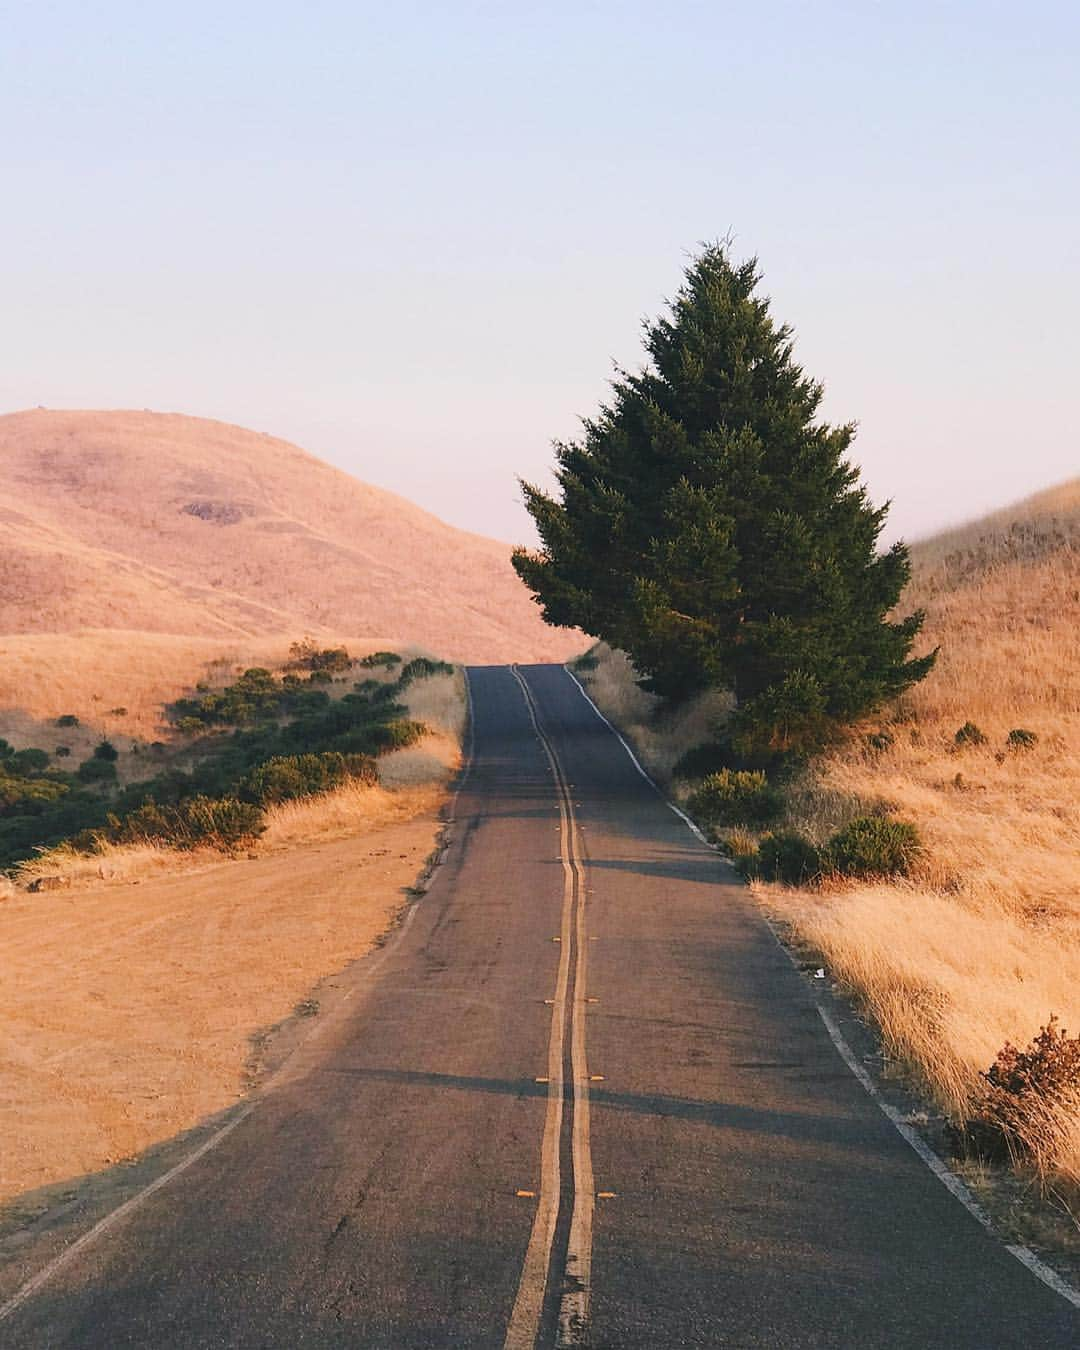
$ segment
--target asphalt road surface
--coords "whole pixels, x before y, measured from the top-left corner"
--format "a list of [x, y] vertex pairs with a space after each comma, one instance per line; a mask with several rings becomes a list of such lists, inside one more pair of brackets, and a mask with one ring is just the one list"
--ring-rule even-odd
[[359, 976], [354, 998], [311, 1039], [226, 1138], [78, 1252], [0, 1323], [3, 1347], [351, 1347], [420, 1348], [645, 1347], [1077, 1347], [1080, 1313], [1022, 1266], [960, 1206], [899, 1136], [838, 1056], [808, 990], [725, 865], [665, 806], [560, 667], [472, 669], [475, 750], [447, 857], [405, 926]]

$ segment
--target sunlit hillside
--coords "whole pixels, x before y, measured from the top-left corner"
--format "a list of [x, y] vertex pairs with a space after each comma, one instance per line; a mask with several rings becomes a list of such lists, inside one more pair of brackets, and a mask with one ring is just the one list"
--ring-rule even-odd
[[549, 628], [511, 568], [508, 545], [450, 527], [398, 496], [364, 484], [282, 440], [225, 424], [171, 413], [32, 411], [0, 416], [0, 522], [5, 542], [0, 567], [0, 634], [66, 633], [83, 629], [117, 629], [206, 638], [247, 639], [286, 634], [383, 633], [458, 661], [559, 660], [582, 645], [574, 634]]

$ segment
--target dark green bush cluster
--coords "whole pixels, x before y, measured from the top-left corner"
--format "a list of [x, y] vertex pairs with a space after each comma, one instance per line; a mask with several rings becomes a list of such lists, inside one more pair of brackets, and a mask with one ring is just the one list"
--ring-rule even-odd
[[378, 770], [375, 760], [365, 755], [348, 754], [332, 751], [291, 756], [278, 756], [262, 762], [240, 781], [238, 793], [241, 799], [263, 807], [280, 802], [317, 795], [331, 790], [350, 780], [373, 784], [378, 782]]
[[670, 771], [675, 780], [687, 781], [701, 779], [725, 768], [731, 767], [730, 748], [720, 742], [707, 742], [692, 748], [683, 754]]
[[827, 869], [844, 876], [861, 877], [906, 875], [921, 848], [918, 832], [913, 824], [883, 816], [863, 816], [851, 821], [831, 838], [823, 851], [823, 861]]
[[760, 841], [755, 852], [744, 849], [741, 857], [735, 859], [748, 874], [793, 885], [809, 885], [829, 875], [856, 878], [894, 877], [907, 875], [922, 846], [915, 825], [883, 816], [865, 816], [854, 819], [836, 833], [820, 848], [796, 831], [779, 831], [765, 835]]
[[818, 848], [797, 832], [779, 832], [767, 836], [760, 842], [754, 864], [755, 873], [766, 880], [783, 882], [792, 885], [808, 885], [819, 879], [822, 873], [822, 857]]
[[968, 721], [955, 732], [954, 742], [959, 747], [986, 745], [987, 738], [981, 729], [974, 722]]
[[575, 670], [579, 672], [586, 672], [594, 670], [598, 668], [599, 662], [598, 658], [590, 652], [586, 652], [574, 660], [572, 664]]
[[402, 664], [402, 657], [396, 653], [389, 651], [376, 651], [360, 659], [357, 663], [360, 667], [368, 669], [384, 668], [389, 669]]
[[878, 752], [885, 752], [895, 744], [895, 736], [885, 728], [877, 732], [868, 734], [866, 738], [867, 746], [872, 750]]
[[122, 818], [110, 814], [108, 821], [107, 837], [113, 842], [130, 843], [152, 843], [166, 847], [187, 850], [202, 846], [231, 852], [253, 843], [265, 829], [263, 813], [259, 806], [233, 797], [213, 798], [197, 794], [172, 805], [162, 805], [150, 800]]
[[187, 772], [172, 768], [123, 789], [116, 785], [116, 748], [104, 741], [74, 775], [48, 767], [44, 751], [20, 752], [0, 741], [0, 866], [9, 866], [42, 849], [70, 840], [91, 851], [100, 838], [151, 838], [189, 848], [193, 841], [233, 849], [250, 836], [262, 804], [322, 792], [347, 779], [377, 780], [374, 757], [416, 743], [427, 731], [422, 723], [409, 719], [399, 697], [408, 685], [427, 676], [452, 672], [453, 666], [420, 658], [403, 667], [396, 681], [364, 681], [342, 699], [332, 700], [314, 677], [332, 678], [326, 670], [312, 670], [305, 679], [292, 670], [278, 680], [268, 671], [252, 668], [224, 691], [203, 690], [201, 697], [183, 701], [174, 711], [193, 731], [222, 728], [214, 739], [201, 743], [202, 754]]
[[405, 664], [399, 673], [397, 680], [397, 687], [399, 691], [403, 691], [410, 685], [417, 680], [440, 675], [453, 675], [454, 667], [447, 662], [434, 660], [423, 657], [417, 657]]
[[688, 806], [692, 815], [705, 825], [744, 825], [765, 824], [774, 819], [782, 812], [782, 795], [768, 782], [764, 771], [746, 771], [721, 769], [708, 775], [688, 799]]
[[1006, 741], [1008, 748], [1012, 750], [1024, 750], [1033, 748], [1038, 742], [1037, 734], [1029, 730], [1018, 728], [1009, 731]]
[[56, 719], [56, 726], [62, 728], [73, 728], [80, 725], [79, 718], [73, 714], [63, 714]]

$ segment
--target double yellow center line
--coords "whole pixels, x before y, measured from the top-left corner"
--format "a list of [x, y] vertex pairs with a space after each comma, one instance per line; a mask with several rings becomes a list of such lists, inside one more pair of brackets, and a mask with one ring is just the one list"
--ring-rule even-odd
[[570, 1031], [570, 1063], [572, 1084], [570, 1134], [573, 1175], [573, 1197], [555, 1343], [556, 1350], [571, 1350], [585, 1343], [589, 1312], [593, 1215], [595, 1195], [590, 1145], [589, 1078], [586, 1055], [585, 1003], [587, 948], [584, 913], [585, 905], [584, 867], [573, 804], [566, 779], [552, 743], [541, 728], [531, 690], [515, 665], [511, 669], [522, 690], [532, 725], [550, 764], [556, 789], [560, 818], [560, 851], [564, 877], [560, 940], [560, 957], [554, 995], [548, 1055], [548, 1095], [541, 1155], [540, 1195], [503, 1350], [534, 1350], [542, 1316], [560, 1209], [561, 1184], [560, 1155], [566, 1095], [564, 1070], [567, 1023]]

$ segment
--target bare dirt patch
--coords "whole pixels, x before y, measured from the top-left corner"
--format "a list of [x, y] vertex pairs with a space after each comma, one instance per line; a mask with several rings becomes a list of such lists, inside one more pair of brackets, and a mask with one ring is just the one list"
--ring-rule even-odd
[[364, 954], [390, 926], [435, 844], [442, 787], [416, 788], [388, 814], [352, 837], [323, 839], [248, 859], [208, 862], [176, 875], [83, 884], [74, 889], [14, 896], [0, 903], [0, 946], [5, 954], [0, 993], [0, 1202], [59, 1181], [98, 1172], [233, 1105], [244, 1094], [252, 1052], [261, 1032], [291, 1015], [319, 980]]

